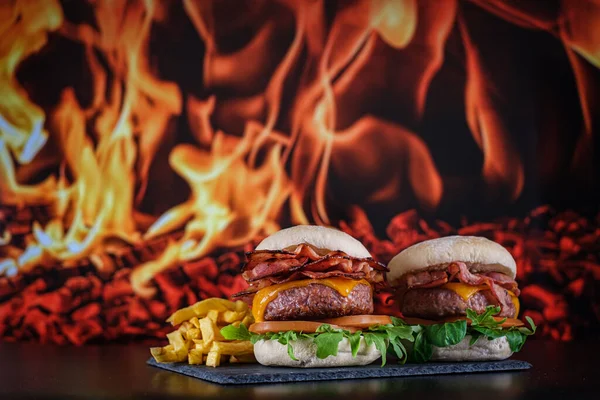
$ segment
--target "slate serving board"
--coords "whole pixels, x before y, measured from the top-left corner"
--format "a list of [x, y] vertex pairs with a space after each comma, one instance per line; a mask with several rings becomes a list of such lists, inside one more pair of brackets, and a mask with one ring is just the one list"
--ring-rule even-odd
[[257, 364], [241, 364], [221, 366], [217, 368], [207, 367], [203, 365], [189, 365], [185, 363], [158, 363], [151, 357], [146, 363], [159, 368], [215, 383], [224, 384], [257, 384], [308, 381], [392, 377], [483, 372], [524, 370], [533, 367], [530, 363], [517, 360], [509, 360], [485, 362], [428, 363], [424, 364], [387, 365], [382, 368], [377, 363], [366, 366], [356, 367], [322, 368], [296, 368], [268, 367]]

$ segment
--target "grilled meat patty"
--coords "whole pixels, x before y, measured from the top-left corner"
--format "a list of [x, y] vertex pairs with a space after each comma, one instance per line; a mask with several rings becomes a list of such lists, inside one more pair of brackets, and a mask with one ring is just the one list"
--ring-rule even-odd
[[[402, 314], [407, 317], [415, 317], [427, 319], [438, 319], [446, 317], [459, 316], [465, 316], [467, 308], [473, 309], [478, 313], [483, 313], [488, 305], [492, 305], [497, 306], [499, 303], [490, 290], [483, 290], [478, 292], [473, 295], [465, 302], [463, 298], [453, 291], [441, 288], [426, 288], [424, 289], [412, 289], [407, 291], [404, 295], [401, 307]], [[502, 310], [498, 316], [505, 317], [515, 317], [516, 309], [514, 303], [510, 302]], [[503, 287], [498, 290], [507, 291]]]
[[280, 292], [276, 298], [267, 305], [264, 316], [264, 321], [295, 320], [311, 320], [338, 317], [352, 315], [371, 314], [374, 309], [372, 291], [372, 286], [364, 284], [357, 284], [347, 296], [341, 295], [337, 290], [321, 284], [316, 283], [305, 286], [293, 288]]

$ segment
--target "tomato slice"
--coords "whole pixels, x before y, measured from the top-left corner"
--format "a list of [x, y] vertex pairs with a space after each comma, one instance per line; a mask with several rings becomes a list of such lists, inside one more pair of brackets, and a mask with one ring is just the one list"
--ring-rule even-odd
[[447, 322], [451, 322], [449, 321], [442, 320], [440, 321], [433, 320], [429, 320], [418, 318], [408, 317], [404, 317], [402, 318], [407, 324], [412, 325], [430, 325], [442, 323]]
[[[440, 320], [425, 320], [425, 319], [406, 317], [408, 318], [403, 318], [406, 323], [412, 325], [418, 325], [416, 324], [425, 325], [430, 325], [456, 321], [466, 319], [466, 317], [451, 317]], [[506, 328], [514, 326], [518, 327], [525, 326], [525, 325], [521, 320], [513, 318], [508, 318], [499, 326]], [[493, 317], [496, 321], [500, 321], [505, 318], [499, 317]], [[468, 325], [470, 325], [470, 320], [467, 320]]]
[[347, 316], [335, 318], [320, 320], [319, 322], [330, 324], [338, 325], [346, 327], [353, 327], [361, 329], [365, 329], [375, 325], [383, 325], [392, 323], [390, 316], [384, 315], [355, 315], [351, 316]]
[[[275, 333], [282, 332], [291, 331], [309, 333], [315, 333], [318, 327], [324, 324], [324, 322], [310, 321], [265, 321], [253, 324], [249, 327], [249, 331], [254, 333], [261, 334], [271, 332]], [[357, 330], [351, 327], [346, 327], [330, 324], [332, 328], [348, 330], [352, 332]]]
[[[514, 318], [507, 318], [505, 322], [501, 324], [501, 327], [510, 327], [514, 326], [518, 327], [525, 326], [524, 322], [518, 319]], [[500, 321], [505, 318], [495, 317], [494, 317], [496, 321]]]
[[[328, 324], [333, 328], [338, 329], [342, 329], [354, 332], [360, 329], [365, 329], [375, 325], [383, 325], [391, 323], [391, 317], [382, 315], [357, 315], [314, 321], [266, 321], [253, 324], [249, 327], [250, 332], [260, 334], [264, 334], [270, 332], [274, 333], [290, 331], [309, 333], [315, 333], [318, 327], [324, 324]], [[407, 324], [414, 325], [430, 325], [466, 319], [466, 317], [453, 317], [440, 320], [429, 320], [409, 317], [403, 319]], [[504, 328], [515, 326], [519, 327], [526, 325], [520, 320], [512, 318], [508, 318], [500, 326]], [[498, 321], [504, 319], [499, 317], [493, 317]]]

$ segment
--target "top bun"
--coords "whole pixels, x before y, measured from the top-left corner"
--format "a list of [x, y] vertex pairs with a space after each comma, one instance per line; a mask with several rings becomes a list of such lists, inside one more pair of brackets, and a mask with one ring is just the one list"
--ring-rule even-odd
[[468, 236], [449, 236], [422, 242], [407, 248], [393, 258], [388, 265], [389, 269], [387, 276], [388, 282], [392, 283], [406, 274], [423, 270], [445, 269], [449, 263], [460, 261], [465, 263], [471, 272], [500, 272], [514, 279], [516, 275], [516, 263], [511, 254], [502, 246], [492, 241], [482, 237]]
[[303, 244], [307, 244], [319, 249], [334, 251], [341, 251], [353, 257], [360, 258], [367, 258], [372, 256], [367, 249], [357, 240], [351, 236], [339, 230], [322, 226], [300, 225], [281, 230], [265, 238], [256, 248], [256, 250], [282, 250], [292, 246]]

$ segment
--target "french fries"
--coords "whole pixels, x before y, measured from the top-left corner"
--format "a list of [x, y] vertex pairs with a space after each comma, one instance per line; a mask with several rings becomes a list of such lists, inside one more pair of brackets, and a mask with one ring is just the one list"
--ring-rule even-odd
[[248, 311], [248, 305], [241, 301], [232, 302], [221, 298], [211, 298], [196, 303], [196, 304], [190, 306], [179, 310], [172, 314], [166, 321], [169, 322], [174, 326], [178, 325], [185, 321], [188, 321], [194, 317], [205, 317], [210, 312], [217, 312], [217, 313], [229, 311], [235, 311], [247, 313]]
[[151, 354], [157, 362], [187, 362], [192, 365], [206, 364], [207, 366], [216, 367], [226, 362], [234, 363], [255, 362], [252, 343], [248, 341], [235, 340], [229, 341], [224, 339], [220, 332], [221, 327], [231, 324], [238, 325], [242, 323], [248, 326], [254, 322], [251, 312], [247, 304], [241, 301], [232, 302], [224, 299], [216, 298], [210, 298], [179, 310], [172, 314], [166, 321], [174, 325], [179, 325], [178, 329], [166, 335], [169, 342], [168, 346], [151, 348]]

